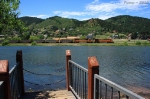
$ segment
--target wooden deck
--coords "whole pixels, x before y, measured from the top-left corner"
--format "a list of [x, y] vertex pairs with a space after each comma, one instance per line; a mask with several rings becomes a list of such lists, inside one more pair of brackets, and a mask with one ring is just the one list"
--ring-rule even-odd
[[26, 92], [24, 96], [21, 97], [21, 99], [76, 99], [74, 95], [73, 96], [72, 92], [65, 90], [59, 90], [55, 91], [46, 91], [42, 92], [44, 91], [36, 92]]

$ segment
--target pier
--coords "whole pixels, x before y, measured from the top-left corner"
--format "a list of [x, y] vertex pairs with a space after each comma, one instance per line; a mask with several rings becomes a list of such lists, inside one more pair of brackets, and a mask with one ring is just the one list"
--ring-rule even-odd
[[119, 85], [118, 85], [111, 81], [99, 75], [99, 66], [100, 66], [95, 56], [89, 57], [88, 58], [88, 69], [87, 69], [82, 66], [71, 60], [71, 52], [70, 50], [66, 50], [66, 78], [59, 81], [51, 84], [54, 84], [61, 83], [62, 80], [66, 80], [66, 90], [59, 90], [49, 91], [51, 90], [36, 92], [25, 92], [24, 83], [25, 81], [23, 72], [25, 71], [23, 67], [23, 63], [22, 52], [20, 49], [16, 54], [16, 64], [10, 71], [9, 68], [9, 61], [7, 60], [0, 60], [0, 99], [146, 99], [134, 93]]

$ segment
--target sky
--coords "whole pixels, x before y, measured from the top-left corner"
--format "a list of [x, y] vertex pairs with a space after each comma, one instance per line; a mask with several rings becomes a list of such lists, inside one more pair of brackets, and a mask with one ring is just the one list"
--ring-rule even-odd
[[150, 0], [20, 0], [21, 3], [19, 9], [20, 13], [19, 17], [27, 16], [36, 17], [44, 19], [55, 16], [60, 16], [66, 18], [71, 18], [79, 20], [87, 20], [93, 18], [98, 18], [104, 20], [109, 18], [112, 17], [120, 15], [126, 15], [137, 16], [146, 18], [150, 19]]

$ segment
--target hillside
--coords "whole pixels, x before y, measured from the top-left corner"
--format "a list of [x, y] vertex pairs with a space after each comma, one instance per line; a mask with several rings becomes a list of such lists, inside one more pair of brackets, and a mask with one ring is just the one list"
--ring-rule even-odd
[[115, 29], [116, 33], [120, 33], [128, 35], [130, 33], [132, 33], [132, 37], [135, 38], [137, 38], [137, 36], [144, 39], [145, 38], [150, 37], [150, 19], [143, 18], [141, 17], [137, 17], [126, 15], [121, 15], [123, 16], [118, 16], [110, 18], [106, 20], [102, 20], [97, 18], [93, 19], [93, 18], [88, 20], [82, 21], [81, 21], [74, 19], [64, 18], [57, 16], [51, 17], [44, 20], [39, 18], [25, 17], [19, 18], [26, 23], [29, 28], [29, 31], [32, 33], [36, 33], [37, 35], [37, 31], [39, 33], [47, 34], [50, 36], [58, 36], [62, 35], [65, 36], [70, 35], [74, 36], [81, 35], [86, 35], [90, 33], [93, 33], [97, 35], [103, 34], [109, 32], [109, 33], [113, 33]]
[[34, 17], [30, 17], [27, 16], [23, 17], [18, 18], [21, 20], [28, 26], [34, 23], [37, 24], [42, 22], [43, 21], [45, 20], [43, 19], [38, 18]]
[[142, 36], [142, 34], [145, 35], [149, 35], [150, 33], [150, 19], [144, 18], [133, 16], [125, 15], [121, 15], [123, 16], [118, 16], [110, 18], [105, 21], [110, 22], [115, 25], [119, 26], [118, 30], [117, 28], [118, 32], [122, 32], [127, 33], [127, 32], [134, 33], [141, 33]]

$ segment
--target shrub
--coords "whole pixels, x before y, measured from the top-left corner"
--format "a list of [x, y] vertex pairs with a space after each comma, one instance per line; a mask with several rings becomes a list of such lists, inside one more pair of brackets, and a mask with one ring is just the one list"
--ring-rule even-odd
[[146, 41], [142, 43], [142, 45], [147, 46], [148, 44], [148, 42]]
[[78, 39], [85, 40], [86, 38], [86, 36], [80, 36], [80, 38]]
[[124, 46], [128, 46], [128, 43], [126, 42], [124, 42]]
[[29, 40], [34, 41], [35, 41], [40, 39], [36, 36], [30, 36]]
[[10, 40], [21, 40], [21, 38], [16, 36], [15, 36]]
[[36, 46], [37, 45], [36, 41], [33, 41], [32, 44], [32, 46]]
[[2, 46], [10, 45], [9, 44], [9, 40], [5, 40], [2, 42]]
[[141, 45], [141, 43], [142, 42], [138, 41], [137, 40], [136, 45]]
[[22, 35], [22, 39], [24, 40], [28, 40], [30, 37], [30, 33], [26, 32]]
[[40, 39], [44, 39], [44, 35], [42, 34], [40, 34], [36, 36]]

